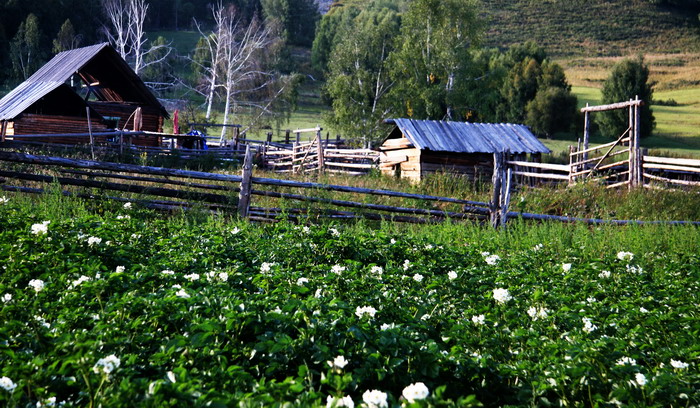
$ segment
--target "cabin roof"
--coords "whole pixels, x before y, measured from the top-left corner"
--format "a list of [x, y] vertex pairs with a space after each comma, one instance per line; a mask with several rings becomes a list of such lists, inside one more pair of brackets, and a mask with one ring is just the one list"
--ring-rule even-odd
[[136, 74], [114, 49], [107, 42], [63, 52], [58, 54], [30, 77], [0, 100], [0, 120], [11, 120], [15, 118], [40, 99], [68, 81], [75, 74], [79, 75], [85, 84], [89, 84], [90, 91], [101, 101], [116, 102], [129, 102], [156, 107], [165, 118], [169, 117], [167, 111]]
[[535, 135], [525, 125], [515, 124], [496, 124], [406, 119], [391, 119], [386, 122], [397, 125], [388, 138], [400, 137], [396, 135], [396, 128], [418, 149], [425, 150], [461, 153], [484, 153], [507, 152], [518, 154], [523, 153], [550, 153], [551, 151], [539, 141]]

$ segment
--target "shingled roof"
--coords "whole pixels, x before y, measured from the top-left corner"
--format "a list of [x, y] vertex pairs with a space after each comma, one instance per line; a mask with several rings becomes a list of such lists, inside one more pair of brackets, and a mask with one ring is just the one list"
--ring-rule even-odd
[[167, 111], [141, 80], [115, 50], [107, 42], [90, 46], [62, 52], [57, 55], [25, 81], [0, 100], [0, 120], [12, 120], [46, 95], [67, 82], [74, 74], [78, 74], [86, 84], [90, 84], [90, 90], [99, 100], [109, 102], [129, 102], [143, 104], [158, 108], [164, 117], [168, 117]]
[[388, 138], [397, 137], [396, 128], [418, 149], [459, 153], [484, 153], [507, 152], [516, 154], [523, 153], [550, 153], [551, 151], [539, 141], [535, 135], [524, 125], [514, 124], [495, 124], [406, 119], [391, 119], [386, 122], [397, 125]]

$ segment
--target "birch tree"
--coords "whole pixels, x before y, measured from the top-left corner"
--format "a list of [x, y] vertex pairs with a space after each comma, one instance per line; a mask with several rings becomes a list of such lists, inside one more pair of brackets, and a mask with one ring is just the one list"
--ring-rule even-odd
[[[163, 63], [173, 50], [170, 44], [148, 43], [144, 27], [149, 6], [144, 0], [103, 0], [103, 6], [105, 13], [109, 20], [110, 26], [104, 30], [110, 41], [122, 58], [131, 64], [134, 71], [137, 75], [145, 68], [151, 65]], [[158, 58], [152, 58], [155, 54]]]
[[213, 32], [205, 34], [198, 23], [196, 24], [201, 36], [196, 53], [201, 58], [196, 58], [192, 62], [197, 65], [204, 76], [205, 88], [203, 94], [205, 96], [206, 112], [205, 117], [207, 121], [211, 118], [212, 107], [216, 91], [219, 85], [218, 80], [223, 54], [223, 44], [227, 37], [225, 29], [229, 26], [229, 21], [232, 16], [232, 12], [226, 10], [220, 2], [218, 5], [211, 7], [213, 17], [215, 24], [215, 28]]

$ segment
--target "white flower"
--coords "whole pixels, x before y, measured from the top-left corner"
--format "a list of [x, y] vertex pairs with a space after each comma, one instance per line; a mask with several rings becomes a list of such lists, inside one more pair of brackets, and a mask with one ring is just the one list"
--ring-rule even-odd
[[298, 286], [302, 286], [310, 281], [306, 278], [304, 277], [300, 277], [296, 282], [296, 283]]
[[538, 251], [542, 249], [543, 248], [543, 244], [541, 243], [536, 245], [533, 248], [534, 251]]
[[641, 313], [648, 313], [648, 310], [646, 308], [642, 307], [639, 308], [641, 309], [639, 309]]
[[98, 360], [96, 364], [93, 367], [93, 371], [98, 374], [103, 373], [108, 375], [120, 366], [120, 359], [113, 355], [108, 356]]
[[620, 366], [627, 365], [637, 365], [637, 364], [636, 360], [628, 357], [623, 357], [619, 359], [618, 359], [616, 363], [616, 365]]
[[347, 269], [343, 266], [337, 264], [332, 267], [331, 271], [336, 274], [339, 275]]
[[570, 263], [565, 263], [561, 265], [563, 272], [569, 272], [571, 270], [572, 264]]
[[617, 258], [620, 260], [626, 261], [630, 261], [634, 258], [634, 254], [630, 252], [621, 251], [617, 253]]
[[382, 275], [383, 273], [383, 269], [381, 266], [375, 265], [371, 267], [371, 272], [375, 274]]
[[643, 270], [641, 267], [633, 265], [629, 265], [629, 263], [626, 267], [627, 272], [634, 274], [640, 274], [644, 271]]
[[263, 262], [260, 268], [260, 270], [263, 274], [264, 273], [270, 272], [271, 268], [274, 264], [275, 263], [271, 263]]
[[605, 279], [610, 278], [611, 274], [611, 272], [607, 270], [603, 270], [598, 276], [601, 278]]
[[393, 323], [389, 323], [391, 324], [385, 323], [380, 326], [380, 330], [384, 331], [387, 330], [393, 329], [397, 326]]
[[588, 304], [591, 304], [597, 302], [597, 299], [593, 297], [588, 297], [586, 300]]
[[428, 250], [429, 250], [433, 249], [433, 245], [429, 244], [427, 244], [426, 246], [425, 244], [425, 249]]
[[35, 292], [39, 292], [43, 290], [45, 286], [45, 285], [44, 281], [37, 279], [33, 279], [29, 281], [28, 286], [34, 288]]
[[485, 324], [485, 315], [481, 314], [483, 315], [476, 315], [472, 316], [471, 320], [474, 324], [483, 325]]
[[685, 369], [689, 367], [689, 365], [688, 364], [681, 361], [671, 359], [670, 363], [673, 368], [680, 369]]
[[241, 230], [237, 227], [234, 227], [232, 231], [231, 229], [231, 234], [234, 235], [238, 234], [240, 231]]
[[557, 385], [557, 383], [555, 379], [553, 378], [547, 378], [547, 382], [551, 385], [549, 386], [556, 387]]
[[70, 286], [71, 289], [76, 287], [87, 281], [89, 281], [92, 279], [84, 275], [83, 275], [79, 277], [79, 279], [72, 281], [71, 285]]
[[190, 281], [195, 281], [199, 279], [200, 277], [200, 275], [196, 273], [192, 273], [192, 274], [185, 275], [184, 278]]
[[645, 375], [641, 373], [636, 373], [635, 378], [635, 382], [641, 387], [642, 387], [647, 384], [647, 380]]
[[127, 202], [123, 204], [123, 208], [126, 209], [130, 209], [132, 208], [132, 204], [131, 202]]
[[172, 371], [168, 371], [166, 374], [166, 375], [168, 379], [171, 383], [176, 383], [176, 379], [175, 375]]
[[9, 293], [5, 293], [2, 297], [2, 301], [5, 303], [10, 302], [12, 299], [12, 295]]
[[176, 296], [182, 298], [189, 298], [191, 297], [184, 289], [180, 289], [177, 293], [176, 291]]
[[43, 234], [47, 234], [48, 230], [48, 225], [51, 221], [45, 221], [41, 223], [34, 224], [31, 226], [31, 230], [32, 234], [38, 235]]
[[17, 385], [9, 378], [5, 376], [4, 376], [0, 378], [0, 388], [2, 388], [6, 390], [6, 391], [13, 392]]
[[449, 271], [447, 275], [449, 280], [455, 280], [458, 276], [458, 274], [454, 271]]
[[4, 196], [0, 197], [0, 204], [5, 204], [10, 201], [9, 200], [9, 199]]
[[128, 215], [119, 215], [115, 218], [118, 220], [130, 219], [131, 217]]
[[387, 394], [381, 391], [377, 390], [368, 390], [363, 393], [362, 398], [364, 403], [367, 404], [368, 408], [387, 408], [388, 406], [387, 398]]
[[229, 276], [228, 273], [224, 272], [220, 272], [218, 275], [218, 277], [221, 281], [226, 282], [227, 282]]
[[98, 237], [90, 236], [87, 241], [89, 246], [99, 245], [102, 241], [102, 239]]
[[391, 239], [390, 240], [390, 244], [392, 244], [392, 245], [396, 243], [397, 241], [393, 238]]
[[[57, 405], [56, 402], [57, 398], [54, 396], [47, 399], [42, 402], [37, 402], [36, 406], [37, 408], [48, 407], [54, 407]], [[61, 403], [60, 406], [64, 406], [64, 403]]]
[[165, 270], [161, 271], [162, 274], [167, 275], [174, 275], [175, 273], [174, 271], [170, 270]]
[[596, 325], [592, 324], [592, 320], [589, 318], [582, 318], [582, 320], [584, 324], [583, 330], [588, 333], [590, 333], [596, 330], [597, 330], [598, 327]]
[[489, 255], [485, 256], [485, 262], [489, 265], [496, 265], [501, 258], [500, 257], [500, 256], [493, 254], [494, 255]]
[[429, 396], [429, 391], [423, 382], [418, 382], [405, 387], [402, 393], [403, 397], [410, 403], [413, 403], [417, 400], [423, 400]]
[[344, 356], [336, 356], [333, 361], [327, 361], [327, 363], [330, 367], [334, 368], [343, 369], [349, 362], [350, 361], [346, 360]]
[[332, 236], [338, 237], [340, 234], [338, 230], [334, 228], [329, 228], [329, 232], [330, 232]]
[[405, 261], [404, 259], [403, 267], [404, 271], [408, 270], [410, 268], [411, 264], [411, 263], [407, 258]]
[[527, 311], [527, 314], [534, 320], [543, 319], [547, 317], [548, 317], [548, 312], [547, 310], [543, 308], [539, 308], [539, 309], [533, 306], [534, 307], [530, 307]]
[[510, 295], [508, 290], [503, 288], [495, 288], [497, 289], [493, 289], [493, 296], [494, 300], [501, 304], [504, 304], [512, 299], [512, 296]]
[[356, 309], [355, 313], [358, 318], [362, 318], [365, 314], [372, 318], [374, 317], [377, 311], [374, 307], [370, 306], [365, 306], [361, 307], [357, 306]]
[[350, 396], [346, 396], [341, 398], [331, 396], [327, 396], [327, 403], [326, 408], [339, 407], [343, 407], [354, 408], [354, 402]]
[[125, 271], [125, 267], [123, 266], [117, 266], [115, 272], [118, 273], [123, 273]]
[[417, 282], [421, 282], [423, 279], [423, 275], [417, 273], [413, 275], [413, 279]]

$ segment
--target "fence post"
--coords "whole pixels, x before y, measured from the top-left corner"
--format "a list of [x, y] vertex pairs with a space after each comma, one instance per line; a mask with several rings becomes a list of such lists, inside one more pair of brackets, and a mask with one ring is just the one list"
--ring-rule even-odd
[[93, 161], [96, 160], [94, 149], [94, 138], [92, 132], [91, 120], [90, 113], [90, 108], [86, 107], [87, 118], [87, 122], [89, 135], [90, 143], [91, 157]]
[[300, 137], [301, 133], [299, 132], [295, 132], [296, 138], [296, 143], [299, 144], [300, 142]]
[[[584, 132], [583, 149], [587, 151], [589, 147], [590, 135], [590, 112], [586, 111], [584, 115]], [[585, 152], [583, 156], [583, 160], [586, 161], [588, 158], [589, 153]], [[588, 109], [589, 105], [587, 102], [586, 106]]]
[[492, 178], [493, 190], [492, 200], [489, 204], [490, 216], [490, 225], [494, 228], [498, 227], [499, 223], [500, 208], [501, 198], [502, 172], [501, 170], [503, 166], [503, 153], [497, 152], [493, 154], [494, 160], [494, 165]]
[[500, 198], [501, 202], [500, 227], [505, 228], [507, 221], [507, 217], [511, 194], [512, 169], [508, 167], [506, 171], [504, 168], [505, 178], [505, 183], [503, 183], [502, 193]]
[[325, 163], [325, 159], [323, 143], [321, 131], [321, 127], [317, 132], [317, 137], [318, 147], [317, 145], [318, 160], [319, 164], [318, 165], [318, 169], [319, 173], [320, 173], [324, 172]]
[[575, 171], [573, 157], [574, 150], [574, 146], [570, 145], [569, 148], [569, 177], [568, 184], [571, 185], [574, 183], [574, 179], [573, 174]]
[[240, 190], [239, 194], [238, 211], [241, 218], [247, 218], [249, 213], [251, 190], [251, 182], [253, 167], [253, 159], [251, 146], [247, 144], [243, 167], [243, 171]]
[[635, 187], [643, 184], [642, 174], [641, 155], [641, 150], [640, 143], [641, 139], [640, 108], [640, 101], [638, 95], [635, 98], [636, 103], [634, 108], [635, 120], [634, 134], [635, 142]]
[[8, 123], [7, 120], [3, 120], [1, 124], [0, 125], [0, 142], [4, 142], [6, 141], [7, 123]]
[[238, 150], [239, 141], [240, 133], [240, 128], [236, 127], [235, 129], [234, 127], [234, 135], [233, 148], [234, 152], [237, 152]]
[[290, 132], [291, 132], [288, 128], [285, 132], [285, 144], [289, 144], [290, 142]]

